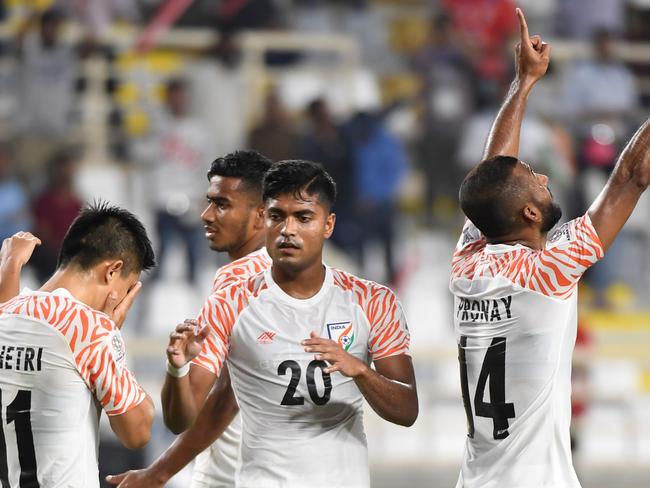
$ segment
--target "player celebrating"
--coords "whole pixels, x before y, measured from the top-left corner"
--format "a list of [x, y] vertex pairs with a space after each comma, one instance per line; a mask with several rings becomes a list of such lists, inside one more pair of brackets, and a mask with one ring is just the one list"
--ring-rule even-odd
[[640, 196], [650, 182], [650, 124], [646, 121], [625, 148], [606, 186], [585, 215], [561, 226], [547, 238], [547, 234], [559, 220], [561, 212], [547, 187], [548, 178], [533, 171], [529, 165], [517, 159], [521, 125], [528, 96], [536, 81], [545, 74], [549, 61], [550, 47], [537, 36], [529, 37], [525, 17], [518, 9], [521, 39], [517, 49], [517, 74], [489, 135], [483, 161], [467, 175], [460, 189], [460, 203], [468, 220], [453, 257], [450, 288], [456, 298], [454, 319], [458, 342], [462, 394], [468, 422], [468, 438], [457, 487], [575, 488], [580, 486], [572, 465], [569, 434], [571, 356], [576, 336], [577, 308], [577, 284], [584, 271], [602, 257], [633, 210]]
[[[369, 479], [366, 443], [362, 419], [363, 398], [386, 420], [403, 425], [412, 425], [417, 416], [418, 406], [412, 362], [408, 354], [409, 336], [402, 310], [394, 294], [387, 288], [322, 265], [322, 247], [334, 230], [335, 216], [329, 212], [335, 198], [335, 183], [319, 165], [304, 161], [285, 161], [275, 165], [264, 178], [266, 245], [273, 262], [271, 268], [248, 279], [214, 293], [204, 305], [198, 326], [208, 325], [220, 339], [211, 352], [217, 365], [227, 359], [234, 392], [241, 409], [243, 422], [242, 463], [237, 475], [237, 487], [369, 487]], [[213, 440], [224, 428], [223, 420], [212, 415], [212, 409], [218, 408], [221, 396], [212, 391], [194, 424], [148, 469], [110, 477], [109, 482], [122, 488], [161, 486]]]
[[[207, 193], [208, 206], [201, 216], [205, 225], [207, 237], [213, 250], [227, 252], [233, 262], [217, 270], [213, 284], [213, 292], [267, 269], [271, 265], [271, 260], [265, 248], [262, 190], [263, 177], [271, 166], [271, 161], [255, 151], [236, 151], [214, 161], [208, 173], [209, 187]], [[165, 423], [173, 432], [180, 433], [191, 426], [207, 395], [217, 379], [220, 369], [212, 351], [220, 338], [206, 327], [201, 335], [195, 335], [195, 320], [179, 325], [171, 337], [167, 353], [169, 366], [162, 392], [162, 400]], [[193, 487], [233, 487], [235, 483], [235, 472], [239, 457], [241, 437], [241, 421], [237, 415], [238, 407], [230, 391], [230, 378], [225, 364], [220, 377], [218, 390], [223, 392], [222, 411], [213, 413], [223, 419], [234, 419], [220, 438], [204, 452], [199, 455], [194, 466]], [[201, 341], [207, 334], [207, 340], [201, 345]], [[200, 349], [198, 356], [192, 359]]]
[[0, 452], [0, 483], [3, 487], [54, 486], [99, 487], [97, 456], [99, 417], [98, 404], [108, 413], [111, 428], [126, 447], [138, 448], [149, 442], [154, 404], [137, 383], [125, 365], [125, 349], [120, 333], [122, 322], [141, 285], [138, 280], [141, 271], [155, 265], [150, 242], [141, 223], [129, 212], [102, 204], [84, 209], [70, 227], [63, 241], [57, 272], [37, 291], [26, 290], [0, 307]]

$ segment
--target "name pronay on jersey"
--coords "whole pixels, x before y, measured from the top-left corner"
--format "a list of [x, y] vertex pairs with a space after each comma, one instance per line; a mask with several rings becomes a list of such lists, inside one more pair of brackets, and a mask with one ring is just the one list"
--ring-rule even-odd
[[459, 297], [459, 304], [456, 313], [456, 317], [463, 322], [473, 322], [490, 323], [512, 318], [511, 306], [512, 304], [512, 294], [508, 296], [496, 299], [472, 299]]

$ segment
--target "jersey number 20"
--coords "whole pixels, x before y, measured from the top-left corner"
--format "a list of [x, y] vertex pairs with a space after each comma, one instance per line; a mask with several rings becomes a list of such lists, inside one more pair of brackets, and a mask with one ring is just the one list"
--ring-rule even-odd
[[[505, 402], [505, 372], [506, 338], [500, 337], [494, 337], [486, 352], [480, 372], [474, 397], [474, 408], [476, 416], [492, 418], [493, 422], [493, 436], [495, 440], [504, 439], [509, 435], [508, 429], [509, 425], [508, 419], [515, 417], [514, 404]], [[459, 355], [462, 395], [468, 423], [468, 436], [474, 439], [474, 420], [470, 401], [466, 358], [467, 336], [460, 336]], [[490, 403], [485, 403], [485, 388], [489, 377]]]
[[[321, 406], [327, 403], [330, 399], [332, 387], [330, 374], [324, 371], [328, 364], [321, 360], [313, 360], [308, 365], [306, 375], [306, 379], [309, 395], [314, 404]], [[304, 405], [304, 398], [295, 394], [301, 375], [301, 368], [299, 363], [294, 360], [284, 360], [278, 367], [277, 373], [282, 376], [286, 374], [289, 368], [292, 374], [287, 390], [281, 402], [281, 405]], [[324, 391], [322, 396], [318, 392], [314, 377], [316, 368], [321, 369], [324, 386]]]
[[[31, 404], [31, 391], [19, 390], [15, 398], [6, 408], [6, 424], [14, 422], [17, 442], [19, 463], [21, 470], [19, 482], [20, 487], [39, 488], [39, 484], [37, 480], [37, 470], [30, 416]], [[0, 414], [0, 483], [3, 488], [10, 488], [8, 473], [7, 448], [3, 427], [4, 422]], [[2, 390], [0, 390], [0, 406], [2, 403]]]

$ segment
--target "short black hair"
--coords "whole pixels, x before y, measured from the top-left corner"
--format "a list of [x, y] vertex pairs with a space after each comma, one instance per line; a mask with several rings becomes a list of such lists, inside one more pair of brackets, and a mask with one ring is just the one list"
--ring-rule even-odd
[[214, 176], [231, 177], [241, 179], [244, 184], [246, 190], [261, 196], [264, 176], [273, 164], [272, 161], [257, 151], [251, 150], [239, 150], [215, 159], [212, 163], [207, 175], [208, 181]]
[[497, 156], [483, 161], [466, 176], [460, 187], [459, 196], [461, 208], [468, 219], [488, 238], [495, 238], [512, 231], [517, 222], [515, 206], [522, 198], [524, 189], [513, 176], [513, 170], [519, 161], [516, 157], [504, 156]]
[[122, 275], [127, 275], [132, 272], [138, 272], [152, 268], [155, 264], [154, 251], [145, 229], [141, 222], [129, 211], [102, 201], [98, 201], [85, 207], [73, 222], [65, 235], [59, 255], [57, 267], [61, 268], [73, 264], [84, 270], [88, 270], [101, 261], [107, 259], [122, 259], [124, 263], [122, 270]]
[[314, 195], [318, 197], [320, 202], [330, 208], [334, 205], [336, 198], [336, 183], [320, 164], [304, 160], [286, 160], [277, 162], [265, 175], [263, 186], [263, 201], [285, 194], [292, 194], [301, 198], [302, 195]]

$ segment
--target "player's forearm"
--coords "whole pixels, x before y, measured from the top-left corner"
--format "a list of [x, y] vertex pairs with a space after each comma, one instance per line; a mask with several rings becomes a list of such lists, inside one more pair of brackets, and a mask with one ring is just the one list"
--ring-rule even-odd
[[610, 179], [611, 183], [617, 184], [633, 183], [640, 191], [644, 191], [650, 184], [650, 158], [647, 156], [650, 150], [650, 119], [648, 119], [637, 131], [628, 143], [622, 153]]
[[415, 385], [389, 379], [367, 366], [362, 373], [354, 378], [357, 385], [366, 400], [377, 414], [386, 420], [399, 425], [410, 426], [414, 423], [418, 415], [418, 400]]
[[174, 434], [179, 434], [189, 428], [195, 421], [199, 410], [196, 405], [195, 397], [192, 391], [189, 374], [179, 378], [166, 374], [165, 381], [161, 393], [161, 397], [164, 423]]
[[20, 288], [20, 275], [22, 266], [12, 260], [8, 260], [0, 264], [0, 303], [6, 302], [19, 294]]
[[533, 79], [516, 77], [511, 84], [509, 91], [490, 130], [483, 155], [483, 159], [488, 159], [500, 155], [518, 157], [519, 151], [520, 136], [521, 126], [524, 118], [528, 97], [534, 84]]

